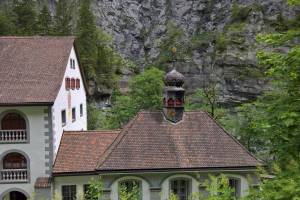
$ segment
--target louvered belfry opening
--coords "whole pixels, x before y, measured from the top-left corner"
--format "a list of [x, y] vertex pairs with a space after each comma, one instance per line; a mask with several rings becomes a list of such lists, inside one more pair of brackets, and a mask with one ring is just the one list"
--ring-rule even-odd
[[163, 112], [167, 120], [172, 121], [170, 122], [176, 123], [182, 120], [184, 109], [184, 97], [185, 91], [183, 87], [184, 81], [184, 76], [175, 69], [173, 69], [173, 70], [166, 74], [165, 78], [164, 79], [165, 86], [163, 94]]

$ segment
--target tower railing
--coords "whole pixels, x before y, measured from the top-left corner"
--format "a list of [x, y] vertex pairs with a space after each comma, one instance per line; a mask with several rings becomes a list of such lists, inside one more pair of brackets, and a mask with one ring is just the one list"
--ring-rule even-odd
[[18, 129], [16, 130], [0, 130], [0, 143], [24, 143], [28, 141], [28, 138], [26, 129]]

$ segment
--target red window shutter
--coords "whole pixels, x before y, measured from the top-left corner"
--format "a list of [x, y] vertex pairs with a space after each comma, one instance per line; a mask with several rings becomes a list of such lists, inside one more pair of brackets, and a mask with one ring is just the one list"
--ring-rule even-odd
[[69, 90], [70, 88], [70, 78], [66, 78], [65, 80], [65, 84], [66, 90]]
[[174, 101], [171, 97], [169, 100], [168, 98], [168, 106], [174, 106]]
[[75, 79], [73, 77], [71, 80], [71, 89], [74, 90], [75, 88]]
[[79, 89], [80, 87], [80, 79], [77, 78], [76, 81], [76, 89]]

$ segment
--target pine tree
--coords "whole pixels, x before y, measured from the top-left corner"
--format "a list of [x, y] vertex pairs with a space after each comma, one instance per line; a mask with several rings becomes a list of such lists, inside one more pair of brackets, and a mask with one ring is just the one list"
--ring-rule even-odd
[[15, 22], [17, 29], [17, 34], [20, 35], [34, 35], [36, 31], [36, 13], [35, 8], [36, 6], [35, 1], [31, 0], [14, 0], [13, 9], [13, 11], [16, 17], [16, 22]]
[[95, 76], [95, 70], [97, 63], [97, 30], [94, 17], [90, 9], [90, 0], [84, 0], [86, 1], [82, 1], [82, 2], [79, 13], [80, 13], [79, 19], [77, 25], [77, 38], [76, 43], [78, 48], [82, 63], [84, 69], [88, 78], [91, 78]]
[[71, 35], [72, 33], [72, 6], [71, 6], [73, 2], [69, 0], [59, 0], [57, 4], [56, 13], [56, 14], [54, 18], [55, 24], [55, 34], [58, 35], [62, 36], [67, 35]]
[[51, 35], [53, 32], [53, 26], [52, 17], [50, 13], [50, 11], [47, 5], [44, 5], [42, 10], [41, 11], [38, 16], [38, 20], [37, 24], [38, 34], [41, 35]]
[[9, 16], [6, 12], [2, 11], [0, 11], [0, 34], [1, 36], [10, 35], [14, 35], [16, 30], [15, 24], [14, 24], [12, 19], [11, 16]]

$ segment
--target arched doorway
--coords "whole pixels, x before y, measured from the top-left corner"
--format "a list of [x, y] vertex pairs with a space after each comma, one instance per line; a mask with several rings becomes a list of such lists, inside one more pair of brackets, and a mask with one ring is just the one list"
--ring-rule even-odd
[[3, 199], [1, 200], [27, 200], [27, 199], [26, 195], [21, 192], [17, 191], [12, 191], [8, 193], [3, 197]]

